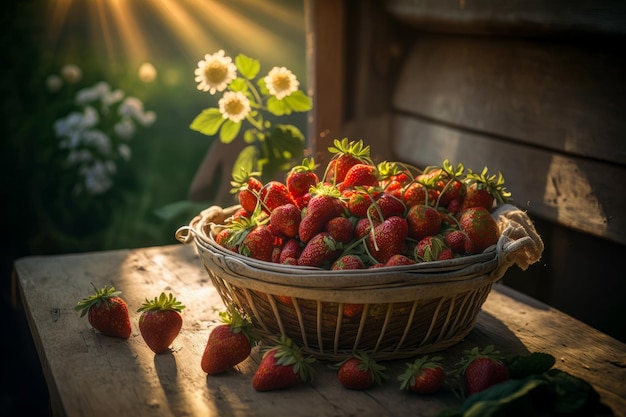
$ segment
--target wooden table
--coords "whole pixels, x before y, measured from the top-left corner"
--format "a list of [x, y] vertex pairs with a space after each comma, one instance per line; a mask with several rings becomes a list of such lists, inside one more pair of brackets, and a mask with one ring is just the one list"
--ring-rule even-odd
[[[258, 347], [248, 359], [231, 371], [218, 376], [208, 376], [200, 369], [200, 359], [212, 326], [218, 324], [218, 314], [224, 307], [191, 245], [182, 245], [21, 259], [15, 262], [15, 276], [49, 389], [53, 414], [60, 416], [283, 416], [434, 416], [443, 408], [458, 406], [459, 401], [449, 390], [432, 396], [421, 396], [400, 390], [396, 379], [408, 360], [389, 361], [384, 363], [391, 378], [383, 385], [366, 391], [350, 391], [340, 386], [334, 371], [323, 363], [316, 363], [316, 380], [311, 384], [303, 384], [286, 390], [258, 393], [251, 388], [251, 380], [260, 358]], [[612, 408], [616, 416], [626, 416], [626, 345], [556, 310], [500, 284], [496, 284], [479, 314], [476, 326], [464, 341], [443, 353], [447, 364], [455, 364], [465, 348], [494, 344], [503, 354], [541, 351], [553, 354], [558, 361], [555, 366], [593, 384], [605, 404]], [[157, 296], [162, 291], [171, 292], [188, 307], [183, 312], [184, 323], [181, 333], [173, 343], [171, 353], [156, 355], [148, 349], [138, 331], [136, 310], [144, 299]], [[76, 302], [92, 292], [91, 282], [97, 286], [112, 285], [119, 289], [130, 307], [133, 332], [128, 341], [99, 335], [73, 308]]]

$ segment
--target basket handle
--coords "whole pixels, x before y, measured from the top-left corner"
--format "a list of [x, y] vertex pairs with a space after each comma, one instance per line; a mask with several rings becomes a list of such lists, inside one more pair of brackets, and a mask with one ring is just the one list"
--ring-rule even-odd
[[502, 231], [501, 236], [497, 244], [496, 249], [498, 256], [498, 267], [494, 270], [493, 274], [502, 276], [511, 265], [516, 264], [523, 270], [540, 260], [544, 249], [544, 244], [541, 238], [537, 232], [532, 221], [529, 217], [526, 212], [510, 204], [506, 204], [499, 207], [494, 211], [493, 215], [500, 226]]
[[213, 225], [223, 224], [228, 217], [232, 215], [242, 206], [236, 205], [225, 208], [215, 205], [203, 210], [190, 221], [189, 225], [180, 227], [175, 234], [176, 239], [182, 243], [190, 243], [199, 233], [198, 228], [202, 228], [207, 227], [212, 228]]

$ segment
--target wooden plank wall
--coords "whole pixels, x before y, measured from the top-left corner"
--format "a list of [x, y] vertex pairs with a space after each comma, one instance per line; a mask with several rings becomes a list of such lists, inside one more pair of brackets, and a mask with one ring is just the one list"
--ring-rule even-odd
[[[504, 282], [573, 315], [614, 336], [626, 341], [626, 331], [619, 318], [626, 315], [622, 294], [626, 292], [621, 262], [626, 254], [626, 123], [626, 56], [620, 52], [626, 38], [626, 4], [612, 0], [594, 2], [533, 0], [528, 2], [479, 0], [474, 2], [443, 0], [437, 2], [344, 0], [341, 36], [344, 52], [341, 90], [324, 90], [318, 83], [316, 107], [328, 108], [341, 102], [340, 112], [327, 114], [335, 137], [363, 138], [377, 159], [401, 160], [420, 166], [440, 164], [445, 158], [480, 171], [486, 164], [492, 172], [502, 171], [517, 205], [529, 211], [547, 245], [542, 261], [526, 271], [510, 269]], [[324, 56], [316, 56], [317, 66]]]

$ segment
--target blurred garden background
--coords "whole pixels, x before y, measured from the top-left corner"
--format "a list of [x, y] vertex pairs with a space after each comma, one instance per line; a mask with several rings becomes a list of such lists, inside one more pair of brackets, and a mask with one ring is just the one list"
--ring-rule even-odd
[[[212, 201], [189, 202], [189, 186], [208, 150], [216, 139], [190, 129], [191, 121], [205, 108], [216, 105], [217, 98], [197, 89], [194, 72], [199, 60], [221, 49], [232, 58], [241, 53], [261, 61], [261, 73], [266, 73], [274, 66], [286, 66], [297, 76], [302, 89], [306, 90], [305, 33], [304, 2], [295, 0], [191, 0], [166, 2], [158, 0], [10, 0], [4, 4], [0, 27], [3, 62], [0, 79], [2, 101], [1, 156], [3, 203], [1, 230], [5, 248], [2, 255], [3, 335], [14, 331], [12, 353], [36, 362], [32, 347], [25, 349], [19, 343], [30, 342], [22, 311], [16, 310], [11, 274], [13, 260], [24, 256], [82, 252], [175, 244], [174, 232]], [[116, 142], [111, 163], [98, 168], [112, 174], [109, 185], [96, 181], [99, 172], [87, 174], [82, 167], [80, 154], [70, 156], [72, 136], [67, 131], [72, 112], [86, 113], [76, 105], [77, 92], [86, 89], [93, 94], [105, 88], [108, 97], [132, 97], [146, 124], [135, 118], [126, 138]], [[2, 363], [2, 376], [17, 375], [14, 389], [32, 393], [41, 381], [39, 370], [23, 366], [18, 357]], [[0, 415], [17, 415], [30, 410], [36, 415], [41, 404], [32, 400], [25, 404], [9, 392], [3, 394]], [[289, 122], [306, 132], [306, 114], [292, 114]], [[100, 121], [115, 116], [113, 105], [109, 110], [98, 107]], [[66, 135], [58, 134], [64, 125]]]

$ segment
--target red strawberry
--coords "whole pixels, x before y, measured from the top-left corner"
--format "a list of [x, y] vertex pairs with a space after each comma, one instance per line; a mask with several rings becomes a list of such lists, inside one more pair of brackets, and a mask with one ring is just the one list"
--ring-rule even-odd
[[339, 251], [339, 247], [337, 243], [328, 232], [320, 232], [308, 241], [301, 253], [298, 259], [298, 265], [307, 266], [321, 267], [328, 262], [332, 262]]
[[370, 150], [369, 146], [363, 146], [363, 141], [359, 140], [358, 142], [350, 141], [346, 138], [342, 140], [334, 139], [334, 145], [328, 148], [329, 152], [334, 155], [328, 165], [324, 176], [324, 180], [331, 184], [338, 184], [344, 181], [346, 175], [352, 166], [361, 163], [366, 163], [373, 164], [370, 158]]
[[482, 391], [491, 386], [509, 379], [509, 374], [508, 369], [503, 363], [498, 351], [494, 350], [493, 344], [485, 347], [482, 351], [476, 346], [470, 350], [464, 352], [464, 357], [459, 363], [457, 373], [463, 375], [465, 386], [466, 394], [469, 395]]
[[479, 175], [471, 171], [467, 175], [466, 181], [468, 182], [467, 191], [460, 209], [461, 211], [471, 207], [483, 207], [490, 211], [493, 207], [495, 201], [500, 204], [507, 203], [512, 195], [504, 188], [504, 179], [501, 173], [498, 173], [498, 176], [494, 175], [488, 176], [488, 167], [484, 167], [483, 171]]
[[330, 270], [340, 270], [357, 269], [361, 269], [366, 268], [362, 260], [359, 256], [352, 254], [348, 254], [340, 257], [335, 260], [331, 266]]
[[444, 239], [446, 246], [456, 253], [463, 254], [465, 249], [465, 242], [466, 238], [463, 232], [459, 230], [452, 230], [445, 234]]
[[277, 230], [286, 236], [292, 238], [298, 234], [299, 225], [302, 217], [300, 209], [294, 204], [288, 203], [290, 204], [285, 204], [278, 207], [274, 208], [270, 215], [270, 223], [275, 230]]
[[352, 318], [358, 316], [362, 312], [364, 308], [364, 304], [350, 303], [345, 303], [343, 309], [343, 313], [345, 317]]
[[356, 190], [349, 195], [348, 202], [348, 209], [352, 215], [356, 217], [363, 218], [367, 216], [367, 211], [370, 206], [373, 202], [375, 197], [373, 192], [369, 191], [361, 190]]
[[210, 375], [222, 373], [240, 363], [250, 355], [251, 349], [255, 341], [251, 323], [243, 318], [235, 308], [231, 307], [228, 311], [220, 313], [223, 324], [214, 328], [209, 335], [201, 360], [201, 367], [204, 372]]
[[412, 259], [402, 254], [396, 254], [389, 258], [389, 260], [385, 263], [385, 267], [386, 266], [411, 265], [417, 263]]
[[369, 233], [372, 226], [372, 222], [375, 226], [381, 223], [375, 220], [371, 221], [366, 218], [362, 218], [357, 221], [355, 226], [354, 233], [355, 238], [360, 239]]
[[378, 179], [376, 167], [370, 164], [358, 163], [351, 167], [346, 174], [341, 186], [342, 189], [351, 188], [358, 186], [372, 186], [377, 185]]
[[286, 185], [279, 181], [273, 180], [264, 185], [260, 192], [260, 198], [263, 204], [263, 209], [266, 213], [270, 213], [277, 207], [287, 204], [292, 204], [296, 205], [296, 201], [292, 197], [287, 189]]
[[429, 394], [438, 392], [441, 388], [445, 379], [445, 373], [440, 362], [442, 358], [438, 357], [429, 358], [428, 355], [417, 359], [412, 363], [406, 363], [407, 367], [404, 373], [397, 378], [401, 383], [401, 389], [411, 391], [422, 394]]
[[415, 205], [422, 205], [426, 204], [428, 191], [426, 187], [422, 184], [418, 182], [411, 182], [405, 189], [403, 194], [403, 198], [404, 202], [407, 207], [411, 207]]
[[231, 181], [232, 188], [230, 193], [234, 194], [237, 193], [239, 203], [247, 213], [253, 213], [257, 205], [259, 193], [264, 184], [257, 178], [261, 173], [257, 172], [248, 173], [243, 167], [238, 174], [233, 174], [233, 181]]
[[130, 337], [131, 329], [127, 304], [120, 296], [121, 291], [116, 291], [114, 287], [105, 286], [101, 289], [96, 288], [92, 283], [95, 293], [78, 302], [74, 309], [81, 312], [80, 317], [88, 316], [88, 320], [92, 327], [104, 335], [112, 336], [127, 339]]
[[323, 230], [327, 222], [335, 217], [341, 216], [345, 212], [345, 207], [339, 196], [339, 192], [335, 187], [322, 185], [316, 190], [316, 194], [311, 198], [300, 223], [298, 235], [302, 242], [307, 242], [316, 234]]
[[388, 193], [381, 193], [372, 205], [368, 209], [368, 215], [373, 219], [381, 221], [392, 216], [403, 216], [405, 212], [406, 208], [402, 200]]
[[448, 247], [444, 247], [439, 254], [437, 258], [437, 260], [446, 260], [453, 259], [455, 256], [454, 252], [449, 248]]
[[394, 255], [404, 252], [405, 240], [408, 234], [408, 227], [406, 219], [399, 216], [391, 216], [383, 222], [375, 227], [367, 240], [368, 248], [372, 256], [379, 262], [385, 263]]
[[382, 373], [386, 368], [378, 363], [373, 359], [363, 352], [355, 352], [353, 356], [336, 365], [339, 367], [338, 372], [338, 378], [340, 383], [346, 388], [356, 390], [364, 390], [370, 388], [373, 384], [382, 384], [382, 379], [387, 377]]
[[437, 210], [430, 206], [419, 204], [411, 207], [407, 214], [407, 219], [409, 227], [409, 236], [418, 241], [425, 237], [434, 235], [438, 233], [441, 227], [441, 218]]
[[340, 216], [330, 219], [326, 224], [323, 231], [327, 231], [337, 242], [344, 243], [349, 243], [353, 239], [354, 235], [354, 223], [347, 217]]
[[286, 241], [281, 250], [279, 257], [279, 263], [286, 263], [286, 259], [297, 259], [301, 252], [300, 240], [293, 238]]
[[438, 259], [441, 253], [446, 247], [444, 241], [440, 237], [434, 236], [427, 236], [419, 241], [415, 248], [414, 253], [414, 257], [418, 260], [424, 262], [434, 261]]
[[239, 246], [239, 253], [245, 256], [260, 260], [271, 262], [274, 248], [274, 236], [267, 225], [258, 225], [249, 231]]
[[287, 388], [295, 385], [301, 382], [311, 381], [314, 376], [314, 370], [312, 364], [316, 360], [311, 357], [304, 357], [299, 347], [293, 343], [291, 339], [283, 336], [278, 344], [269, 349], [264, 355], [261, 362], [252, 379], [252, 385], [255, 390], [261, 392]]
[[292, 167], [286, 176], [285, 182], [288, 191], [294, 199], [297, 201], [307, 194], [312, 186], [313, 187], [319, 182], [319, 178], [315, 172], [316, 166], [313, 158], [304, 158], [301, 164]]
[[156, 297], [152, 300], [146, 299], [142, 305], [137, 311], [141, 313], [138, 323], [141, 334], [144, 340], [150, 349], [157, 354], [168, 351], [170, 345], [178, 335], [182, 326], [182, 317], [180, 313], [185, 307], [170, 293], [168, 297], [162, 292], [159, 297]]
[[466, 237], [465, 248], [465, 252], [468, 254], [482, 253], [488, 247], [497, 243], [500, 233], [498, 225], [487, 209], [483, 207], [474, 207], [463, 210], [459, 215], [459, 226]]

